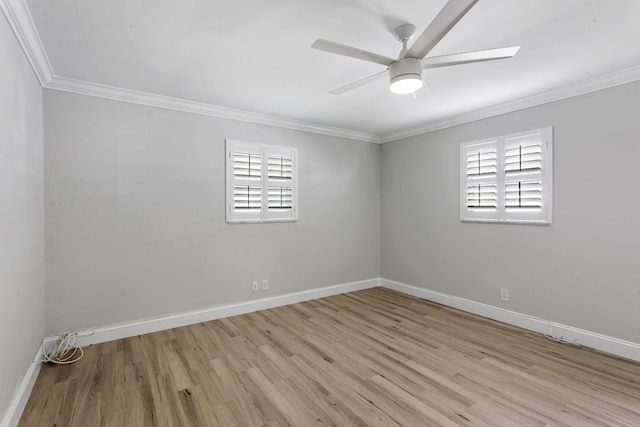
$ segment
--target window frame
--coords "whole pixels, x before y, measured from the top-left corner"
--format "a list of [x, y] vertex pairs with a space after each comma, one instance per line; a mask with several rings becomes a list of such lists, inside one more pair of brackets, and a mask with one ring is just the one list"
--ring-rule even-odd
[[[469, 142], [460, 143], [460, 162], [459, 166], [460, 180], [460, 221], [467, 222], [550, 225], [552, 221], [553, 193], [553, 127], [547, 127]], [[520, 172], [506, 171], [506, 153], [516, 140], [527, 138], [534, 141], [539, 138], [541, 150], [539, 172]], [[506, 184], [526, 179], [534, 179], [536, 183], [540, 181], [540, 210], [506, 208]], [[483, 148], [490, 149], [495, 148], [497, 156], [497, 170], [494, 179], [488, 178], [469, 178], [467, 171], [468, 154]], [[483, 184], [495, 182], [497, 189], [497, 206], [495, 210], [487, 209], [469, 209], [468, 204], [468, 187], [471, 182], [475, 184]]]
[[[297, 148], [254, 143], [231, 139], [226, 139], [226, 183], [225, 187], [226, 191], [226, 223], [240, 223], [291, 222], [298, 220], [298, 183], [297, 162], [298, 152]], [[234, 208], [234, 203], [236, 187], [245, 185], [259, 187], [260, 199], [260, 209], [249, 209], [242, 211]], [[235, 174], [234, 153], [248, 154], [260, 157], [260, 177], [240, 177]], [[290, 179], [287, 173], [285, 178], [275, 177], [269, 177], [269, 157], [290, 158], [291, 164]], [[269, 208], [269, 191], [275, 187], [291, 190], [286, 192], [287, 198], [280, 200], [281, 206], [283, 200], [287, 201], [289, 195], [291, 199], [291, 207], [277, 208]]]

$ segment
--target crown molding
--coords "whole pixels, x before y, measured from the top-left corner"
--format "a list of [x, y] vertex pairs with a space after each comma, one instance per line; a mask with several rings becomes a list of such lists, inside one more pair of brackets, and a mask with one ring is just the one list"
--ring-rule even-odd
[[381, 135], [334, 127], [286, 118], [175, 98], [66, 78], [54, 76], [42, 86], [47, 88], [112, 99], [122, 101], [235, 120], [285, 128], [374, 143], [386, 143], [492, 117], [541, 105], [640, 80], [640, 65], [578, 82], [545, 92], [505, 103], [433, 121], [414, 127]]
[[380, 135], [359, 131], [334, 127], [320, 124], [192, 101], [56, 76], [49, 61], [34, 23], [24, 0], [0, 0], [0, 8], [6, 17], [37, 77], [41, 85], [45, 88], [64, 91], [168, 109], [301, 131], [373, 143], [386, 143], [524, 109], [635, 81], [640, 80], [640, 66], [636, 66], [571, 84], [545, 92], [516, 100], [465, 113], [427, 122], [423, 124]]
[[216, 117], [278, 127], [374, 143], [380, 143], [380, 137], [369, 133], [334, 127], [303, 121], [209, 104], [127, 89], [67, 78], [55, 76], [43, 86], [46, 88], [133, 103]]
[[525, 109], [589, 93], [615, 86], [640, 80], [640, 66], [634, 66], [629, 68], [577, 82], [555, 89], [524, 98], [458, 115], [448, 117], [443, 119], [431, 121], [425, 124], [386, 134], [380, 136], [381, 143], [391, 142], [475, 121]]
[[191, 101], [105, 85], [56, 76], [51, 65], [28, 8], [24, 0], [0, 0], [0, 7], [43, 88], [58, 90], [157, 107], [198, 114], [302, 131], [367, 142], [380, 143], [380, 137], [374, 134], [270, 115]]
[[40, 83], [43, 87], [53, 78], [54, 74], [50, 63], [28, 8], [23, 0], [0, 0], [0, 8], [4, 14], [18, 41], [34, 71]]

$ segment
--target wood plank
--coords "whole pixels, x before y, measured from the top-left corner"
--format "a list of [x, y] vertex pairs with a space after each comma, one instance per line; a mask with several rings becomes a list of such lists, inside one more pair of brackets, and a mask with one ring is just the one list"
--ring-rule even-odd
[[594, 350], [555, 343], [538, 334], [383, 288], [364, 290], [101, 344], [85, 349], [85, 357], [76, 364], [64, 366], [45, 365], [40, 373], [18, 426], [226, 426], [402, 426], [443, 425], [480, 426], [640, 426], [640, 364]]

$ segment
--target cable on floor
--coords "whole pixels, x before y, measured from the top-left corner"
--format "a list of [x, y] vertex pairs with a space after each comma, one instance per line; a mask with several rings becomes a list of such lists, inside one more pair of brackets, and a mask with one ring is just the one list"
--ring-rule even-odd
[[557, 337], [555, 331], [555, 325], [550, 321], [548, 321], [549, 324], [551, 328], [551, 333], [545, 333], [544, 336], [552, 341], [564, 344], [572, 345], [576, 347], [581, 347], [581, 345], [577, 342], [577, 338], [572, 341], [565, 339], [563, 336]]
[[[83, 349], [75, 342], [80, 332], [67, 332], [67, 333], [60, 335], [51, 348], [51, 351], [43, 350], [44, 355], [42, 360], [44, 363], [63, 364], [69, 364], [77, 362], [83, 357], [84, 353]], [[90, 331], [90, 335], [92, 335], [94, 331]]]

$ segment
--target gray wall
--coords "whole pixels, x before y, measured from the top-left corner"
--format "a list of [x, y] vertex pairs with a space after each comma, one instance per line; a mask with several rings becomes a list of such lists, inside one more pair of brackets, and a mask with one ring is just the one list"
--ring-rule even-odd
[[0, 311], [0, 334], [3, 343], [0, 355], [0, 419], [6, 411], [13, 395], [34, 357], [44, 335], [43, 216], [42, 137], [42, 96], [40, 86], [4, 16], [0, 16]]
[[[435, 132], [384, 145], [382, 149], [382, 259], [381, 268], [383, 277], [628, 340], [640, 343], [640, 198], [638, 193], [640, 148], [640, 81], [541, 106]], [[463, 223], [459, 221], [459, 143], [484, 138], [549, 126], [554, 126], [554, 224], [545, 226]], [[511, 302], [500, 302], [500, 287], [511, 288]], [[534, 259], [534, 265], [525, 263], [525, 259]]]
[[[379, 145], [84, 96], [45, 90], [44, 101], [45, 132], [46, 254], [46, 333], [115, 323], [244, 300], [249, 295], [252, 280], [270, 279], [271, 291], [253, 296], [257, 298], [378, 277], [380, 264], [380, 149]], [[299, 221], [292, 223], [250, 224], [227, 224], [225, 220], [225, 138], [299, 147]]]

